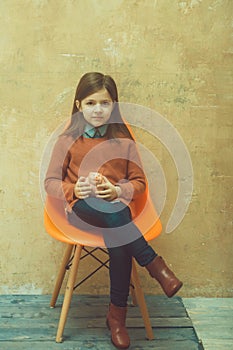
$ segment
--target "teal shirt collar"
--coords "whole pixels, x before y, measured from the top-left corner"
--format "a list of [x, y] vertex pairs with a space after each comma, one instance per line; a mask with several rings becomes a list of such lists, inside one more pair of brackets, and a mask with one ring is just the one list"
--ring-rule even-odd
[[105, 124], [97, 128], [96, 128], [89, 124], [86, 124], [84, 129], [84, 133], [83, 136], [87, 138], [100, 138], [105, 136], [107, 129], [108, 125]]

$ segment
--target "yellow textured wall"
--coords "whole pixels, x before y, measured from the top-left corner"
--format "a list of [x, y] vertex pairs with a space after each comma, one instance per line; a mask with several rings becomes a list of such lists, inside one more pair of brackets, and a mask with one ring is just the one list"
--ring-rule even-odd
[[[51, 293], [57, 269], [64, 246], [55, 241], [45, 233], [43, 225], [43, 204], [41, 200], [39, 182], [39, 168], [44, 147], [55, 128], [69, 116], [76, 84], [83, 72], [96, 70], [112, 75], [117, 82], [121, 101], [135, 103], [152, 108], [167, 118], [180, 133], [191, 155], [194, 173], [194, 191], [188, 211], [183, 221], [171, 234], [163, 233], [152, 245], [162, 254], [184, 282], [182, 296], [232, 296], [232, 175], [232, 52], [232, 24], [233, 2], [229, 0], [113, 0], [61, 1], [49, 0], [6, 0], [0, 3], [1, 28], [0, 49], [1, 88], [0, 101], [1, 125], [1, 216], [0, 293]], [[145, 132], [137, 136], [156, 154], [166, 175], [168, 192], [162, 219], [165, 227], [171, 213], [177, 193], [176, 168], [167, 151]], [[84, 292], [108, 293], [108, 281], [106, 272], [101, 272], [99, 282], [96, 278], [80, 290]], [[161, 293], [159, 289], [141, 268], [140, 273], [146, 293]], [[82, 265], [81, 274], [88, 268]]]

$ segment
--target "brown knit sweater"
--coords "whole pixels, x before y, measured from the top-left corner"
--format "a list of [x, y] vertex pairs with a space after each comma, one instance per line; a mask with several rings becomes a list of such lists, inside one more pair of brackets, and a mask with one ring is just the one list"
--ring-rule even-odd
[[109, 140], [105, 137], [99, 138], [87, 138], [81, 137], [75, 140], [70, 136], [63, 136], [59, 137], [52, 154], [45, 180], [45, 188], [47, 193], [52, 196], [65, 200], [70, 209], [78, 199], [75, 197], [74, 190], [75, 184], [80, 176], [88, 176], [89, 172], [98, 172], [105, 176], [112, 184], [120, 186], [122, 193], [119, 199], [129, 205], [133, 218], [135, 214], [134, 205], [134, 200], [137, 196], [145, 191], [146, 185], [145, 175], [143, 171], [140, 159], [135, 142], [127, 138], [119, 138], [116, 140]]

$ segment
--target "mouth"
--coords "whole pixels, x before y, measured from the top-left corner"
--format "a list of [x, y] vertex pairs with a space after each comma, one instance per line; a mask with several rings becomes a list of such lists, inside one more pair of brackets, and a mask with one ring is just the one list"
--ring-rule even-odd
[[98, 121], [102, 121], [103, 119], [104, 118], [99, 116], [96, 116], [92, 117], [93, 120]]

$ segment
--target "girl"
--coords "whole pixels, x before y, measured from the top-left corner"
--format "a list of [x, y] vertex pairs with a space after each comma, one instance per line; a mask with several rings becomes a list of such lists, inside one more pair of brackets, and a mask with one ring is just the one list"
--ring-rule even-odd
[[84, 75], [78, 84], [74, 101], [70, 125], [59, 138], [55, 146], [45, 180], [45, 188], [48, 194], [62, 199], [66, 201], [67, 217], [71, 224], [84, 229], [96, 229], [102, 232], [110, 256], [110, 304], [107, 316], [107, 324], [111, 332], [111, 339], [116, 348], [125, 349], [129, 347], [130, 341], [125, 325], [132, 261], [133, 256], [141, 266], [146, 268], [152, 277], [158, 281], [167, 296], [171, 297], [182, 287], [182, 283], [166, 265], [164, 261], [152, 248], [146, 241], [133, 221], [135, 213], [134, 199], [146, 190], [146, 180], [134, 140], [121, 116], [118, 105], [118, 94], [116, 84], [110, 76], [95, 72], [91, 72]]

